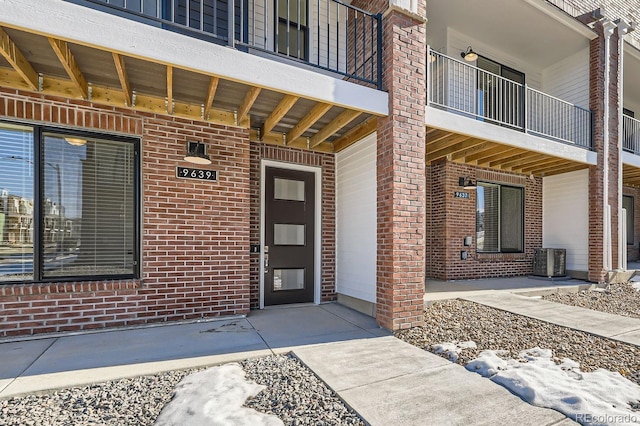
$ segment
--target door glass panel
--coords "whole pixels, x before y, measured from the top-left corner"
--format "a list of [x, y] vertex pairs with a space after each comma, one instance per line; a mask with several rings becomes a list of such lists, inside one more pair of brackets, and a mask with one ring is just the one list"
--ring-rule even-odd
[[294, 290], [305, 289], [304, 281], [305, 269], [274, 269], [274, 281], [273, 285], [274, 291]]
[[305, 225], [278, 224], [274, 224], [274, 245], [294, 245], [305, 246]]
[[305, 191], [304, 181], [300, 181], [288, 179], [276, 178], [274, 180], [274, 198], [278, 200], [305, 201], [304, 189]]

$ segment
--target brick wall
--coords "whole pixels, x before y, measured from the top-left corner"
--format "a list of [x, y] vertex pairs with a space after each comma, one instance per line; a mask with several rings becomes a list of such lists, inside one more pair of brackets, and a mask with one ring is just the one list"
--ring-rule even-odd
[[[160, 115], [136, 113], [124, 108], [105, 107], [85, 102], [4, 89], [0, 89], [0, 118], [33, 121], [141, 137], [143, 158], [142, 177], [143, 198], [142, 275], [141, 280], [124, 280], [44, 284], [0, 285], [0, 337], [48, 332], [80, 330], [245, 313], [249, 311], [249, 233], [250, 215], [249, 138], [246, 130]], [[175, 179], [175, 165], [182, 164], [186, 140], [206, 141], [213, 164], [206, 167], [219, 172], [218, 182], [179, 180]]]
[[[427, 228], [428, 242], [427, 276], [435, 279], [450, 280], [525, 275], [532, 274], [533, 249], [542, 247], [542, 179], [537, 177], [532, 180], [527, 176], [474, 167], [452, 162], [441, 161], [430, 166], [431, 171], [427, 175], [431, 201], [429, 208]], [[458, 178], [468, 176], [474, 180], [523, 187], [525, 200], [525, 253], [477, 253], [476, 248], [476, 190], [462, 190], [459, 186]], [[456, 191], [469, 192], [470, 199], [453, 197]], [[472, 245], [466, 248], [463, 243], [466, 236], [472, 236]], [[470, 254], [466, 260], [461, 260], [460, 251], [466, 251]]]
[[[257, 142], [251, 142], [250, 174], [251, 178], [250, 189], [251, 193], [250, 212], [250, 244], [260, 244], [260, 165], [262, 159], [272, 160], [318, 167], [322, 168], [322, 251], [321, 258], [322, 272], [321, 301], [332, 301], [336, 299], [335, 286], [335, 164], [335, 155], [264, 144]], [[259, 278], [260, 271], [259, 254], [251, 254], [250, 261], [251, 309], [259, 308]]]

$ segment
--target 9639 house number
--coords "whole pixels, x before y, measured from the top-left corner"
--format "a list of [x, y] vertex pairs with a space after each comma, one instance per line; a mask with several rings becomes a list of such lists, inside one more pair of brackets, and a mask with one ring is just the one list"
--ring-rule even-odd
[[179, 178], [192, 179], [217, 181], [217, 171], [199, 169], [184, 167], [176, 166], [176, 176]]

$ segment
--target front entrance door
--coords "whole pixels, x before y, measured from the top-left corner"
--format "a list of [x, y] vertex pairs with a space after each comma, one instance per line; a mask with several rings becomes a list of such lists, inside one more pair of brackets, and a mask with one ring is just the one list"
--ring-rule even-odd
[[280, 304], [314, 302], [314, 285], [315, 173], [267, 167], [265, 171], [265, 202], [264, 281], [264, 306]]

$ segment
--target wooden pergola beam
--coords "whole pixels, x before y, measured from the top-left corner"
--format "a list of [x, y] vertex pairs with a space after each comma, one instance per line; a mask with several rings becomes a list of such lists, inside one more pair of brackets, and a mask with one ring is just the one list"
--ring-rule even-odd
[[308, 112], [306, 116], [299, 121], [286, 135], [286, 141], [292, 141], [296, 139], [301, 136], [304, 132], [314, 124], [332, 107], [332, 105], [323, 103], [318, 103]]
[[52, 38], [47, 38], [56, 55], [63, 66], [69, 77], [80, 92], [83, 99], [88, 99], [88, 84], [73, 55], [66, 41], [64, 41]]
[[361, 111], [351, 110], [344, 110], [329, 123], [309, 139], [309, 147], [313, 149], [314, 148], [355, 119], [363, 113]]
[[238, 122], [241, 122], [247, 117], [250, 110], [262, 89], [254, 86], [249, 89], [242, 103], [238, 109]]
[[339, 138], [333, 142], [334, 150], [335, 152], [339, 152], [355, 143], [356, 142], [375, 132], [377, 128], [377, 118], [372, 118], [367, 120], [363, 123], [355, 127]]
[[293, 106], [297, 101], [299, 97], [291, 95], [285, 95], [276, 107], [266, 119], [264, 122], [261, 132], [261, 135], [270, 133], [272, 130], [288, 112]]
[[36, 91], [38, 90], [38, 74], [13, 41], [5, 31], [0, 26], [0, 53], [9, 63], [13, 68], [21, 77], [31, 90]]
[[124, 57], [114, 52], [112, 54], [115, 66], [120, 82], [121, 86], [125, 99], [125, 105], [131, 108], [132, 104], [132, 94], [128, 77], [126, 70], [125, 64]]
[[204, 105], [203, 117], [205, 120], [208, 118], [215, 96], [220, 79], [217, 77], [211, 77], [208, 88], [207, 93], [206, 99]]
[[167, 103], [167, 113], [171, 115], [174, 113], [173, 100], [173, 66], [167, 66], [166, 71], [166, 81]]

